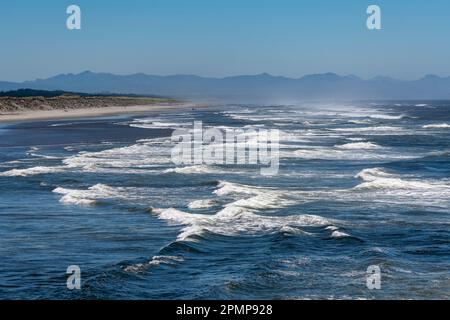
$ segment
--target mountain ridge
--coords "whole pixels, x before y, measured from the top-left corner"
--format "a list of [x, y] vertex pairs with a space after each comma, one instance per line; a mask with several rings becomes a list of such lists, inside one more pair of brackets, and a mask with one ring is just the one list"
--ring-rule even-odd
[[275, 76], [268, 73], [264, 73], [253, 75], [239, 75], [220, 78], [199, 76], [190, 74], [160, 75], [155, 75], [140, 73], [125, 75], [119, 75], [103, 72], [97, 73], [88, 70], [77, 74], [72, 73], [60, 74], [44, 79], [37, 79], [32, 81], [16, 82], [0, 81], [0, 91], [5, 91], [21, 89], [52, 90], [93, 93], [108, 92], [119, 94], [153, 95], [195, 100], [209, 99], [239, 101], [243, 102], [259, 100], [269, 102], [276, 101], [322, 99], [433, 99], [450, 99], [450, 77], [442, 77], [430, 74], [416, 80], [401, 80], [384, 76], [379, 76], [369, 79], [363, 79], [354, 75], [340, 75], [331, 72], [327, 73], [306, 75], [299, 78], [293, 78], [282, 76]]

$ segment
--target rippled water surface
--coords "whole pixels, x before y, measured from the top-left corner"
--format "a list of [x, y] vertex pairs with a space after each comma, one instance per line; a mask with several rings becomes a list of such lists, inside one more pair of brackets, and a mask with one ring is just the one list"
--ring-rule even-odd
[[[450, 298], [450, 102], [363, 103], [348, 104], [306, 104], [291, 106], [235, 106], [139, 116], [1, 125], [0, 134], [0, 298], [165, 299], [265, 299]], [[272, 129], [280, 129], [280, 170], [276, 176], [261, 176], [259, 167], [242, 165], [206, 166], [174, 166], [170, 156], [173, 145], [169, 136], [174, 129], [191, 128], [194, 120], [203, 122], [204, 127]], [[79, 265], [82, 273], [82, 291], [69, 291], [66, 287], [66, 270], [69, 265]], [[366, 288], [366, 270], [372, 264], [381, 268], [381, 291]]]

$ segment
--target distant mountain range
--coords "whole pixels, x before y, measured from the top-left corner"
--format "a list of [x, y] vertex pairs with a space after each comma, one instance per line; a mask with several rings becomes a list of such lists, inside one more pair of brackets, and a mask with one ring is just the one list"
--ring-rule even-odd
[[438, 99], [450, 99], [450, 77], [440, 77], [433, 75], [428, 75], [418, 80], [410, 81], [399, 80], [387, 77], [377, 77], [367, 80], [352, 75], [348, 76], [342, 76], [332, 73], [308, 75], [298, 79], [266, 74], [236, 76], [221, 78], [211, 78], [192, 75], [176, 75], [166, 76], [148, 75], [140, 73], [129, 75], [116, 75], [108, 73], [95, 73], [87, 71], [77, 74], [61, 74], [50, 78], [18, 83], [8, 82], [0, 82], [0, 91], [15, 90], [25, 88], [40, 90], [60, 90], [72, 92], [130, 94], [160, 96], [198, 100], [220, 100], [238, 102], [256, 101], [275, 102], [285, 102], [302, 100], [333, 99], [345, 100], [360, 99], [409, 99], [413, 100]]

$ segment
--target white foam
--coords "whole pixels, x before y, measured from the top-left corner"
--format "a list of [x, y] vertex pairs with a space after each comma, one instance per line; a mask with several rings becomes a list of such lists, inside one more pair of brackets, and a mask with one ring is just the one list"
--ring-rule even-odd
[[358, 124], [370, 124], [371, 122], [371, 121], [367, 119], [362, 119], [364, 120], [348, 120], [349, 123]]
[[230, 114], [249, 114], [254, 113], [258, 111], [258, 109], [250, 109], [246, 108], [246, 109], [227, 110], [220, 112], [220, 113], [225, 115]]
[[33, 157], [43, 158], [44, 159], [55, 160], [62, 159], [59, 157], [51, 156], [30, 152], [27, 154]]
[[297, 192], [290, 191], [286, 191], [278, 189], [266, 187], [258, 187], [224, 181], [220, 181], [218, 187], [213, 193], [219, 196], [232, 196], [236, 198], [236, 201], [225, 205], [225, 208], [240, 208], [256, 210], [260, 210], [280, 208], [284, 208], [297, 203], [305, 202]]
[[390, 174], [379, 168], [373, 168], [371, 169], [365, 169], [356, 175], [356, 178], [360, 178], [366, 182], [364, 182], [355, 187], [355, 189], [381, 189], [404, 190], [417, 191], [414, 193], [423, 192], [436, 192], [442, 195], [446, 194], [450, 195], [450, 185], [446, 184], [441, 181], [422, 181], [410, 179], [406, 180], [396, 175]]
[[34, 167], [25, 169], [14, 169], [4, 172], [0, 172], [0, 176], [6, 176], [13, 177], [17, 176], [24, 177], [45, 174], [64, 172], [64, 167], [50, 167], [36, 166], [38, 167]]
[[218, 189], [213, 192], [215, 194], [219, 196], [224, 196], [232, 194], [257, 195], [258, 193], [257, 187], [252, 187], [241, 184], [224, 181], [221, 181], [218, 186]]
[[96, 201], [96, 200], [80, 198], [73, 197], [73, 196], [69, 194], [65, 194], [67, 195], [62, 196], [60, 200], [61, 203], [68, 205], [88, 206], [95, 205]]
[[421, 128], [428, 129], [446, 129], [450, 128], [450, 124], [444, 123], [440, 124], [433, 124], [425, 125]]
[[189, 203], [188, 206], [191, 209], [202, 209], [209, 208], [215, 205], [216, 205], [217, 202], [214, 200], [210, 199], [207, 199], [203, 200], [195, 200]]
[[410, 134], [411, 132], [405, 129], [406, 128], [391, 126], [371, 126], [367, 127], [359, 127], [341, 128], [337, 128], [329, 129], [336, 132], [340, 132], [346, 134], [362, 133], [366, 134], [379, 135], [393, 135], [406, 134]]
[[350, 235], [344, 232], [340, 231], [336, 231], [338, 230], [334, 231], [333, 231], [331, 235], [332, 238], [340, 238], [351, 237]]
[[252, 114], [247, 116], [248, 115], [240, 114], [233, 114], [229, 113], [231, 114], [226, 114], [227, 117], [237, 120], [242, 120], [251, 121], [255, 122], [260, 121], [272, 120], [270, 116], [271, 115], [256, 115]]
[[96, 201], [91, 193], [87, 191], [79, 190], [68, 189], [60, 187], [57, 188], [53, 190], [53, 192], [58, 194], [62, 194], [63, 195], [60, 200], [61, 203], [69, 205], [92, 205], [96, 203]]
[[72, 205], [91, 205], [95, 204], [98, 200], [102, 199], [106, 199], [117, 198], [127, 200], [129, 201], [140, 197], [132, 195], [141, 193], [135, 188], [128, 188], [112, 187], [107, 185], [101, 184], [97, 184], [85, 190], [70, 189], [58, 187], [52, 191], [55, 193], [63, 195], [59, 202]]
[[70, 126], [80, 124], [85, 124], [82, 122], [70, 122], [68, 123], [61, 123], [51, 124], [50, 127], [55, 127]]
[[376, 160], [399, 159], [412, 159], [416, 157], [415, 155], [409, 155], [402, 153], [398, 153], [389, 149], [379, 148], [369, 148], [359, 148], [355, 147], [351, 148], [336, 148], [332, 149], [328, 148], [323, 148], [301, 149], [293, 152], [293, 156], [303, 159], [310, 160], [316, 159], [329, 160]]
[[144, 169], [153, 167], [159, 164], [166, 164], [171, 162], [170, 157], [170, 144], [139, 143], [130, 146], [117, 148], [108, 149], [103, 151], [95, 152], [81, 152], [76, 155], [64, 159], [63, 162], [68, 168], [76, 168], [87, 171], [97, 171], [103, 169], [118, 169], [129, 170], [132, 168]]
[[254, 209], [258, 210], [269, 209], [274, 209], [279, 208], [286, 207], [295, 203], [295, 201], [286, 197], [282, 192], [278, 192], [272, 191], [274, 192], [261, 192], [261, 194], [248, 198], [238, 200], [230, 204], [227, 204], [226, 207], [240, 207]]
[[191, 240], [190, 237], [194, 235], [202, 235], [205, 231], [227, 236], [267, 234], [287, 231], [285, 230], [295, 231], [298, 233], [304, 233], [301, 228], [311, 226], [322, 226], [330, 224], [330, 220], [324, 218], [319, 216], [309, 215], [277, 216], [268, 216], [258, 215], [249, 210], [233, 206], [225, 208], [214, 215], [203, 215], [184, 212], [173, 208], [165, 209], [154, 209], [160, 219], [162, 219], [185, 226], [178, 237], [178, 240]]
[[160, 219], [168, 220], [179, 224], [192, 224], [196, 221], [202, 220], [202, 219], [206, 220], [208, 219], [208, 215], [195, 214], [188, 213], [174, 208], [169, 208], [167, 209], [154, 209], [153, 212], [157, 213]]
[[354, 177], [359, 178], [360, 178], [364, 180], [365, 181], [372, 181], [378, 178], [379, 177], [387, 178], [392, 177], [392, 175], [388, 173], [386, 173], [383, 169], [379, 168], [369, 168], [361, 171]]
[[[159, 218], [184, 226], [177, 240], [186, 240], [193, 235], [200, 235], [206, 232], [212, 232], [218, 234], [231, 236], [240, 235], [268, 234], [278, 232], [308, 234], [301, 228], [307, 226], [331, 226], [333, 221], [319, 216], [302, 214], [289, 216], [280, 216], [260, 215], [256, 212], [283, 208], [306, 201], [303, 193], [287, 192], [279, 189], [264, 187], [257, 187], [224, 181], [222, 181], [213, 193], [219, 196], [233, 197], [235, 200], [224, 205], [222, 209], [212, 215], [191, 213], [185, 212], [174, 208], [164, 209], [154, 209], [153, 212], [157, 214]], [[191, 202], [188, 206], [192, 209], [208, 207], [218, 204], [216, 199], [209, 200], [198, 200]]]
[[130, 124], [128, 125], [131, 127], [147, 129], [156, 129], [167, 128], [174, 129], [187, 127], [188, 126], [193, 124], [191, 123], [187, 123], [167, 122], [161, 122], [155, 121], [151, 122], [141, 121], [137, 121]]
[[176, 264], [184, 261], [184, 258], [179, 256], [155, 256], [147, 263], [139, 263], [129, 266], [125, 267], [124, 270], [126, 272], [135, 273], [142, 272], [153, 266], [158, 266], [162, 264], [171, 265], [176, 265]]
[[219, 171], [212, 169], [214, 168], [204, 165], [192, 165], [194, 166], [179, 167], [166, 169], [164, 172], [167, 173], [171, 173], [190, 174], [213, 173], [217, 173]]
[[404, 118], [406, 116], [404, 115], [392, 115], [378, 114], [374, 114], [376, 115], [371, 115], [368, 117], [375, 119], [392, 120], [399, 120]]
[[342, 145], [335, 146], [338, 148], [341, 149], [376, 149], [381, 148], [380, 146], [374, 143], [370, 142], [357, 142], [353, 143], [349, 143]]

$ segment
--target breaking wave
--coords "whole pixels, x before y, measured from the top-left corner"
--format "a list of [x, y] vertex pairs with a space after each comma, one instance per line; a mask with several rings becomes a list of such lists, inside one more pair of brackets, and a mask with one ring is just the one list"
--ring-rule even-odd
[[60, 200], [61, 203], [69, 205], [93, 205], [97, 204], [99, 200], [112, 199], [121, 199], [131, 201], [134, 199], [139, 199], [141, 198], [139, 190], [136, 188], [129, 188], [113, 187], [103, 184], [97, 184], [85, 190], [73, 189], [58, 187], [53, 190], [53, 192], [59, 194], [63, 195]]
[[[229, 236], [267, 234], [281, 232], [300, 234], [307, 234], [301, 227], [314, 226], [329, 226], [337, 222], [315, 215], [301, 214], [303, 215], [281, 216], [259, 215], [258, 211], [284, 208], [300, 202], [293, 195], [282, 190], [268, 188], [256, 187], [224, 181], [222, 181], [213, 193], [218, 196], [234, 196], [236, 200], [224, 205], [220, 211], [212, 215], [190, 213], [173, 208], [165, 209], [155, 209], [154, 211], [160, 219], [167, 220], [184, 226], [177, 240], [185, 240], [194, 235], [200, 235], [206, 232]], [[210, 200], [198, 200], [190, 203], [188, 207], [192, 209], [217, 205], [216, 199]]]
[[441, 195], [450, 195], [450, 185], [441, 181], [422, 181], [418, 180], [401, 178], [400, 176], [388, 173], [380, 168], [373, 168], [369, 169], [365, 169], [358, 173], [355, 177], [363, 180], [364, 182], [355, 187], [355, 189], [381, 189], [404, 190], [431, 192], [436, 192]]
[[389, 150], [385, 150], [380, 147], [371, 147], [365, 144], [349, 144], [351, 145], [343, 148], [338, 147], [334, 149], [326, 148], [317, 148], [296, 150], [293, 154], [296, 157], [307, 160], [321, 159], [322, 160], [352, 160], [356, 161], [365, 160], [377, 160], [400, 159], [411, 159], [417, 157], [406, 154], [393, 152]]
[[0, 176], [19, 177], [24, 177], [37, 175], [46, 174], [57, 173], [64, 172], [65, 167], [52, 167], [36, 166], [38, 167], [34, 167], [23, 169], [14, 169], [0, 173]]
[[308, 234], [301, 229], [307, 227], [323, 227], [332, 224], [332, 221], [319, 216], [311, 215], [297, 215], [281, 217], [277, 216], [265, 216], [256, 214], [250, 210], [239, 207], [229, 206], [212, 215], [193, 214], [172, 208], [166, 209], [156, 209], [154, 210], [160, 219], [166, 220], [179, 225], [185, 225], [178, 237], [178, 241], [185, 241], [195, 235], [201, 235], [206, 232], [227, 236], [268, 234], [281, 232], [301, 234]]
[[331, 131], [340, 132], [344, 134], [348, 134], [361, 133], [375, 135], [398, 135], [411, 134], [411, 132], [406, 129], [401, 127], [391, 126], [371, 126], [369, 127], [356, 127], [340, 128], [336, 128], [330, 129]]
[[176, 265], [176, 264], [184, 261], [184, 258], [179, 256], [163, 256], [157, 255], [159, 256], [154, 256], [149, 262], [145, 263], [139, 263], [124, 267], [124, 271], [126, 272], [133, 273], [137, 273], [142, 272], [148, 269], [153, 266], [168, 265]]
[[402, 119], [406, 117], [405, 115], [390, 115], [380, 114], [376, 114], [374, 115], [370, 115], [369, 117], [373, 119], [391, 120], [398, 120]]
[[223, 196], [233, 194], [242, 194], [253, 195], [257, 194], [257, 187], [252, 187], [241, 184], [224, 181], [220, 181], [218, 185], [218, 189], [216, 189], [213, 193], [219, 196]]
[[444, 129], [450, 128], [450, 124], [444, 123], [440, 124], [433, 124], [425, 125], [421, 128], [428, 129], [442, 129], [446, 128]]
[[192, 209], [202, 209], [209, 208], [217, 204], [217, 201], [212, 199], [206, 199], [204, 200], [197, 200], [191, 201], [188, 205], [189, 208]]
[[376, 149], [381, 148], [380, 146], [374, 143], [370, 142], [357, 142], [353, 143], [349, 143], [342, 145], [335, 146], [338, 148], [341, 149]]
[[219, 171], [209, 166], [203, 165], [194, 165], [192, 166], [170, 168], [163, 171], [166, 173], [171, 173], [190, 174], [213, 173], [217, 173]]
[[163, 145], [155, 145], [148, 143], [140, 143], [131, 146], [109, 149], [97, 152], [81, 152], [74, 156], [69, 157], [63, 160], [63, 164], [70, 168], [77, 168], [88, 171], [94, 171], [100, 169], [124, 169], [135, 168], [144, 169], [153, 167], [157, 165], [170, 163], [170, 148]]
[[186, 127], [193, 124], [185, 123], [168, 122], [148, 121], [137, 121], [130, 124], [128, 125], [131, 127], [147, 129], [158, 129], [165, 128], [174, 129]]

